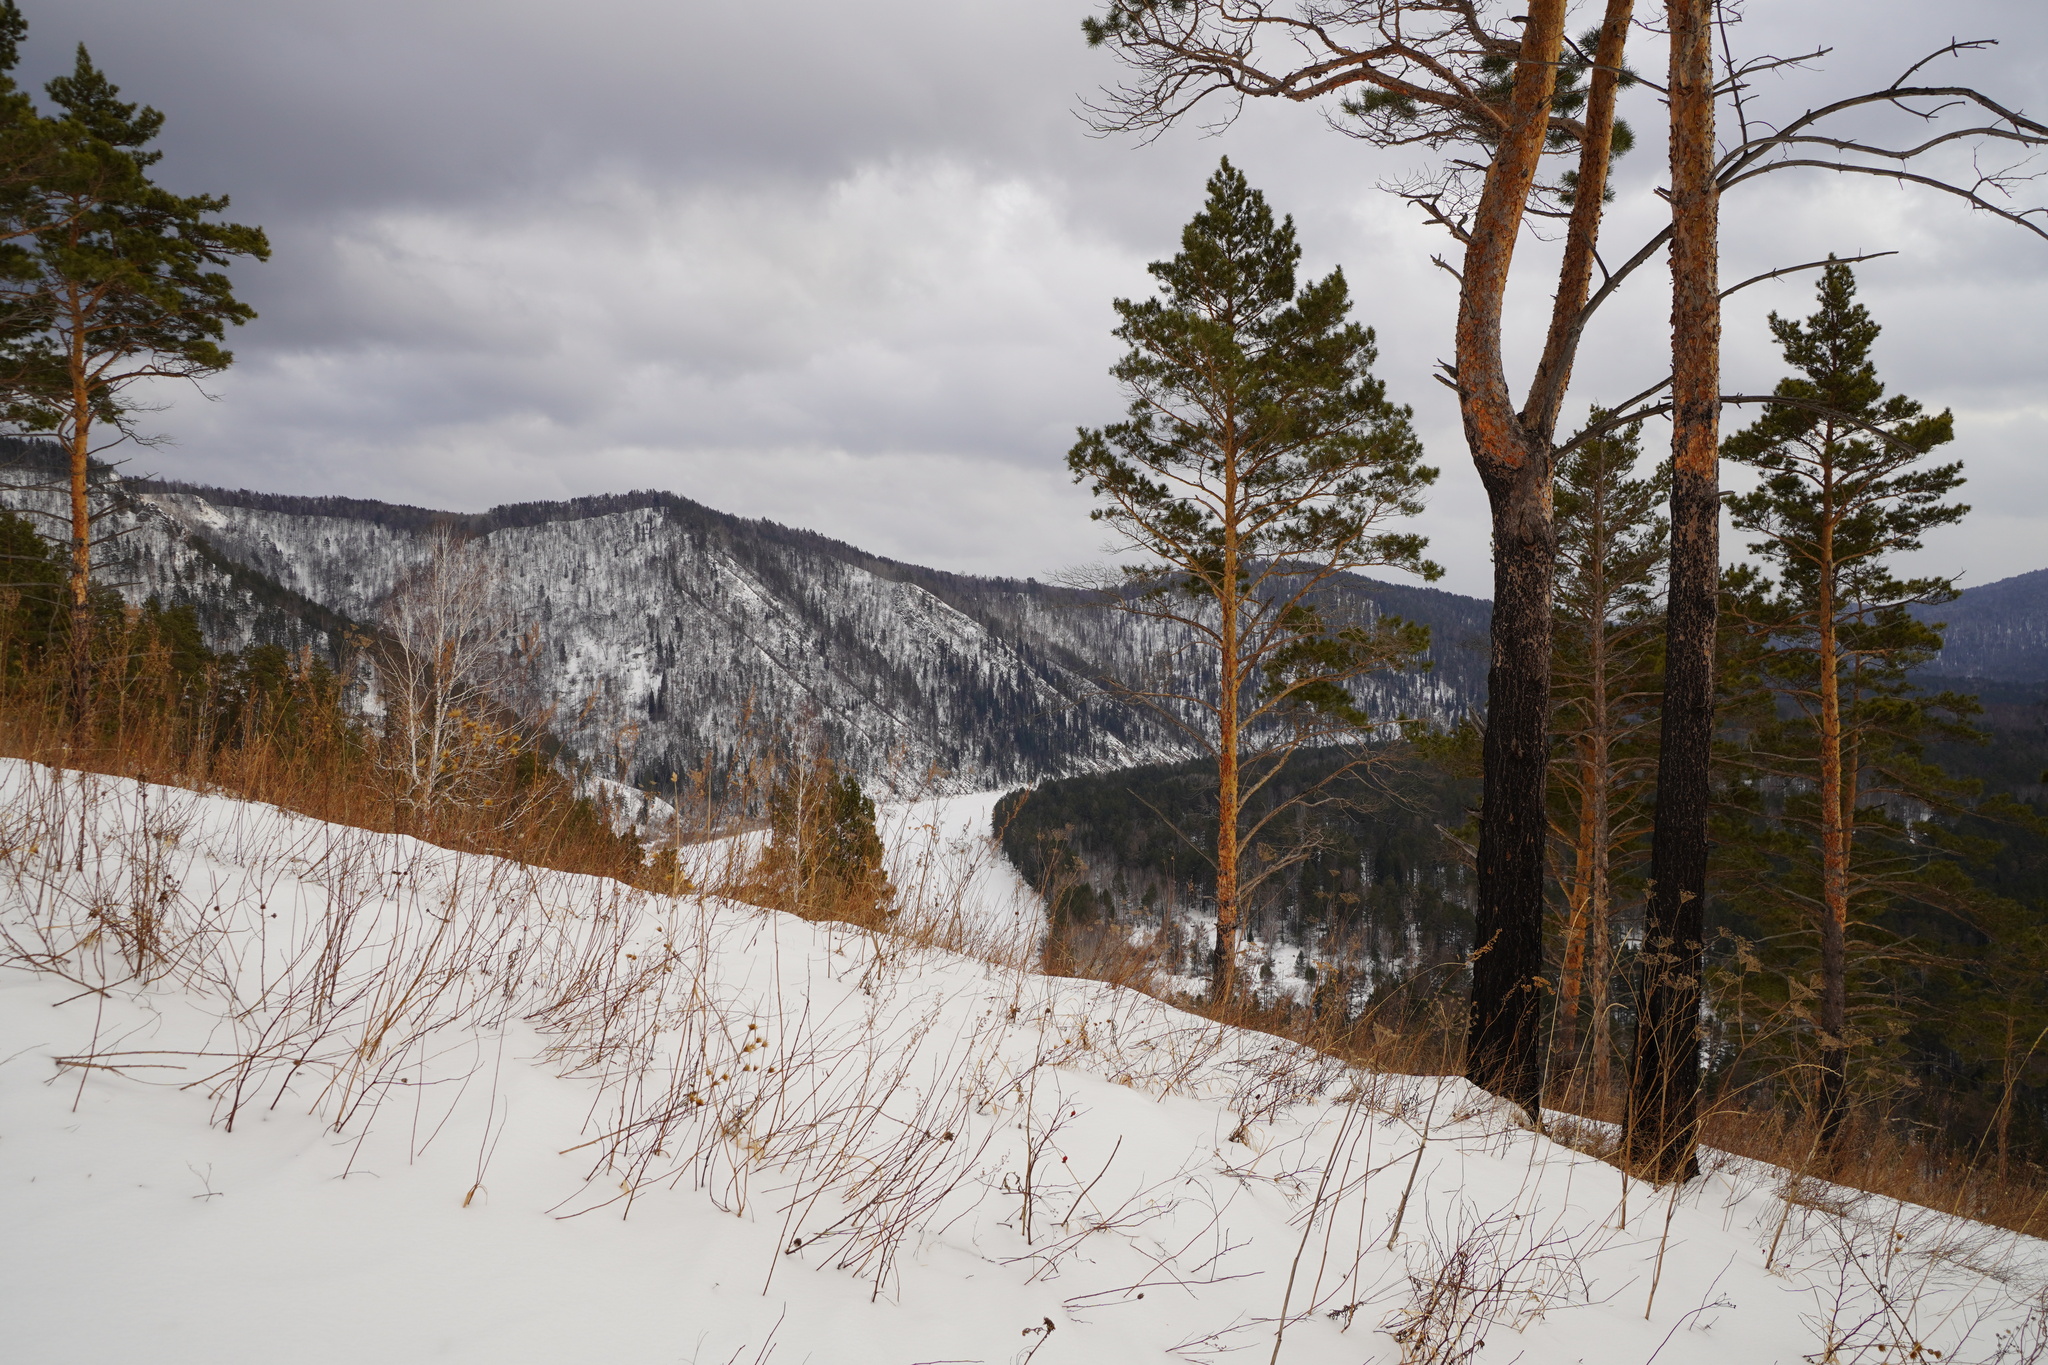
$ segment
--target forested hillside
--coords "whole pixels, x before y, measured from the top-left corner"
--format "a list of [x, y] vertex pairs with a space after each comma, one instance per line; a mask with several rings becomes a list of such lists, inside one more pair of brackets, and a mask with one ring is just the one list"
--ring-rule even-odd
[[[558, 732], [580, 757], [633, 784], [659, 786], [768, 732], [814, 725], [857, 770], [889, 784], [983, 787], [1180, 756], [1179, 737], [1158, 721], [1102, 697], [1103, 674], [1188, 668], [1179, 639], [1097, 608], [1084, 593], [1031, 580], [975, 578], [887, 560], [818, 534], [725, 514], [671, 493], [647, 492], [501, 507], [474, 516], [349, 498], [309, 498], [102, 477], [103, 497], [119, 535], [101, 553], [126, 596], [192, 606], [216, 647], [237, 648], [253, 639], [343, 652], [347, 635], [375, 636], [398, 588], [432, 557], [436, 542], [462, 541], [489, 566], [488, 612], [533, 633], [532, 686]], [[1348, 579], [1346, 609], [1368, 617], [1387, 612], [1431, 625], [1437, 642], [1429, 670], [1376, 678], [1364, 685], [1371, 707], [1390, 718], [1460, 716], [1483, 701], [1486, 603], [1435, 590]], [[54, 452], [34, 441], [9, 444], [8, 503], [54, 511]]]
[[[1253, 820], [1311, 790], [1321, 789], [1260, 832], [1253, 849], [1254, 867], [1286, 865], [1254, 891], [1245, 910], [1249, 957], [1270, 993], [1304, 997], [1331, 971], [1346, 979], [1344, 1009], [1354, 1012], [1382, 989], [1462, 957], [1472, 946], [1471, 863], [1450, 832], [1467, 821], [1478, 784], [1449, 774], [1408, 752], [1388, 748], [1366, 758], [1340, 751], [1302, 755], [1256, 797]], [[1205, 972], [1209, 933], [1203, 919], [1214, 893], [1215, 763], [1198, 760], [1051, 781], [1007, 795], [994, 810], [994, 830], [1017, 871], [1047, 899], [1053, 936], [1083, 934], [1105, 926], [1167, 938], [1169, 971], [1194, 979]]]
[[1915, 614], [1926, 620], [1947, 622], [1941, 652], [1927, 667], [1927, 672], [2004, 682], [2048, 684], [2048, 568], [1965, 589], [1955, 601], [1935, 607], [1919, 608]]

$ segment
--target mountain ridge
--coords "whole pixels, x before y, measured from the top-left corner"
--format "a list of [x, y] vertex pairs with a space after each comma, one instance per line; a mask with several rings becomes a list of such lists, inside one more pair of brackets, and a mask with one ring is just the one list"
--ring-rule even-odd
[[[1038, 580], [966, 575], [895, 560], [813, 531], [724, 512], [660, 489], [501, 505], [482, 513], [457, 513], [363, 498], [277, 494], [170, 480], [106, 478], [116, 514], [107, 570], [129, 596], [192, 605], [211, 641], [230, 648], [259, 640], [314, 645], [338, 654], [351, 634], [372, 632], [394, 589], [448, 531], [490, 561], [495, 610], [539, 630], [547, 647], [538, 678], [562, 737], [601, 774], [656, 787], [742, 745], [747, 729], [814, 726], [849, 765], [889, 786], [990, 787], [1185, 756], [1187, 748], [1163, 722], [1108, 699], [1099, 680], [1163, 666], [1185, 670], [1184, 641], [1087, 603], [1084, 593]], [[1351, 619], [1397, 614], [1431, 624], [1437, 639], [1435, 670], [1375, 677], [1360, 690], [1381, 714], [1446, 719], [1477, 707], [1484, 690], [1484, 653], [1463, 646], [1485, 635], [1487, 604], [1438, 590], [1350, 578], [1332, 588], [1332, 603]], [[43, 441], [0, 446], [12, 502], [56, 512], [60, 453]]]

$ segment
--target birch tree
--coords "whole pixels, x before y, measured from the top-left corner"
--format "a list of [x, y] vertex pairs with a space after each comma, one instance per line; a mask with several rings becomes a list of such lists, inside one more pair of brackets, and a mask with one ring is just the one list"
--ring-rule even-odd
[[403, 575], [381, 609], [383, 637], [376, 654], [378, 699], [384, 712], [382, 765], [398, 807], [427, 825], [443, 806], [458, 805], [494, 811], [493, 823], [508, 827], [521, 812], [521, 792], [506, 779], [522, 758], [535, 757], [545, 718], [520, 705], [523, 667], [537, 645], [535, 632], [521, 629], [494, 594], [494, 569], [476, 547], [444, 529], [433, 534], [426, 559]]

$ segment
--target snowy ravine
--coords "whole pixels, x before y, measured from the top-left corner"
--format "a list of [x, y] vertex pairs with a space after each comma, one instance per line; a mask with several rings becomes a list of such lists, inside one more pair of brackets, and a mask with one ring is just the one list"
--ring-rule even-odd
[[2040, 1243], [1839, 1190], [1787, 1204], [1780, 1171], [1718, 1158], [1676, 1201], [1518, 1126], [1463, 1081], [1364, 1074], [1261, 1034], [1218, 1028], [1131, 991], [1020, 971], [1037, 929], [1029, 905], [958, 802], [903, 812], [892, 822], [910, 935], [977, 946], [981, 958], [711, 900], [666, 898], [189, 792], [0, 763], [0, 1268], [8, 1359], [42, 1362], [611, 1361], [747, 1365], [1181, 1361], [1777, 1362], [1899, 1360], [1916, 1343], [1950, 1362], [2040, 1358]]

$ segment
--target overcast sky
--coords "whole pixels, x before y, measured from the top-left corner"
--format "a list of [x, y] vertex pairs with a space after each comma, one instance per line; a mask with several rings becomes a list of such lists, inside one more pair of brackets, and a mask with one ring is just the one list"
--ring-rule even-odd
[[[272, 491], [368, 496], [454, 509], [650, 486], [830, 534], [883, 554], [964, 572], [1044, 575], [1098, 556], [1102, 542], [1062, 464], [1076, 426], [1115, 419], [1111, 298], [1147, 291], [1144, 262], [1170, 254], [1218, 156], [1227, 153], [1299, 227], [1311, 270], [1343, 264], [1396, 398], [1413, 404], [1440, 479], [1424, 527], [1455, 591], [1488, 592], [1484, 507], [1447, 392], [1427, 376], [1449, 353], [1455, 282], [1428, 262], [1449, 244], [1376, 186], [1405, 164], [1331, 130], [1316, 107], [1254, 107], [1220, 135], [1180, 128], [1152, 143], [1091, 137], [1076, 111], [1118, 68], [1077, 34], [1087, 0], [804, 0], [751, 4], [680, 0], [62, 0], [22, 0], [32, 27], [21, 74], [37, 87], [83, 42], [124, 93], [167, 112], [160, 180], [177, 191], [230, 193], [234, 218], [269, 230], [274, 260], [236, 272], [261, 317], [232, 338], [239, 361], [201, 397], [174, 391], [150, 423], [174, 442], [136, 458], [132, 471]], [[1724, 280], [1827, 254], [1898, 251], [1861, 269], [1865, 300], [1885, 327], [1879, 367], [1894, 389], [1955, 411], [1973, 518], [1932, 542], [1921, 566], [1981, 583], [2048, 564], [2048, 243], [1928, 194], [1881, 182], [1789, 172], [1729, 199], [1724, 210]], [[2037, 114], [2048, 105], [2048, 8], [2030, 0], [1753, 0], [1737, 50], [1787, 53], [1832, 43], [1835, 52], [1754, 92], [1763, 112], [1780, 116], [1877, 82], [1950, 36], [2002, 38], [1995, 53], [1946, 62], [1929, 76], [1978, 84]], [[1572, 415], [1650, 383], [1667, 342], [1665, 273], [1653, 269], [1596, 325], [1576, 373]], [[1765, 389], [1782, 372], [1762, 317], [1811, 311], [1805, 276], [1738, 295], [1726, 316], [1728, 388]], [[1655, 94], [1626, 97], [1644, 146], [1620, 163], [1608, 254], [1656, 229], [1664, 156]], [[1523, 376], [1549, 302], [1544, 244], [1525, 241], [1508, 327]], [[1637, 64], [1661, 73], [1655, 35], [1638, 34]], [[2048, 180], [2020, 193], [2048, 203]]]

